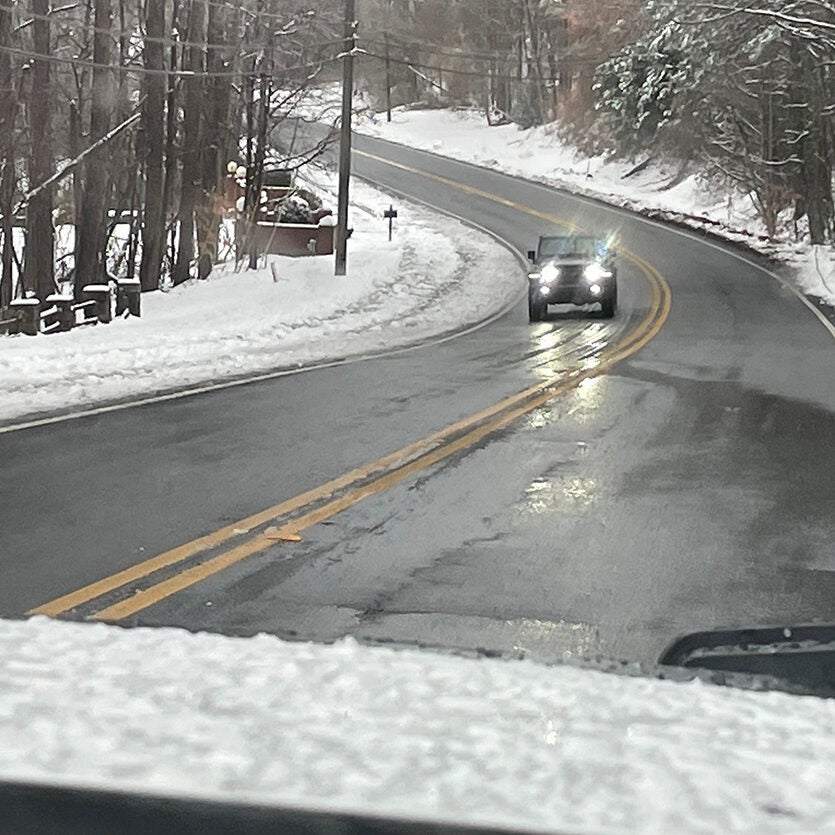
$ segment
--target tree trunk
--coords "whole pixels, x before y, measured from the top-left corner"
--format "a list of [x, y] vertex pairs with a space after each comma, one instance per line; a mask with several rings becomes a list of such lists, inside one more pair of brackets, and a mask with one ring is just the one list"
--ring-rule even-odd
[[568, 19], [564, 19], [558, 23], [558, 35], [557, 40], [559, 56], [559, 84], [560, 92], [566, 94], [570, 93], [572, 88], [573, 75], [571, 69], [568, 55], [569, 49], [569, 33], [568, 31], [569, 23]]
[[[0, 52], [0, 157], [0, 166], [0, 211], [3, 217], [2, 226], [3, 244], [0, 273], [0, 309], [7, 307], [12, 297], [13, 213], [13, 198], [15, 186], [15, 162], [14, 157], [15, 117], [17, 109], [12, 69], [11, 56], [8, 52]], [[0, 47], [11, 47], [12, 10], [3, 4], [0, 8]]]
[[[92, 153], [84, 164], [84, 189], [77, 226], [79, 240], [75, 279], [75, 297], [80, 300], [83, 287], [88, 284], [102, 282], [105, 277], [99, 274], [99, 268], [103, 264], [106, 239], [106, 216], [109, 182], [107, 161], [109, 149], [103, 148]], [[111, 0], [95, 0], [94, 21], [92, 87], [89, 142], [96, 142], [109, 130], [112, 110], [114, 89], [112, 71], [109, 67], [111, 56]]]
[[153, 72], [146, 75], [146, 98], [143, 107], [143, 130], [146, 154], [143, 223], [143, 246], [140, 267], [140, 283], [142, 292], [155, 290], [159, 287], [165, 241], [164, 158], [166, 85], [164, 45], [162, 39], [165, 33], [165, 0], [146, 0], [145, 15], [146, 31], [149, 38], [145, 43], [144, 54], [145, 67]]
[[[254, 164], [255, 169], [253, 190], [254, 196], [254, 204], [250, 218], [250, 222], [255, 225], [260, 204], [266, 151], [268, 105], [270, 94], [270, 85], [266, 74], [262, 74], [260, 78], [259, 97], [258, 136]], [[258, 253], [254, 246], [255, 239], [253, 235], [249, 261], [249, 269], [257, 269]]]
[[[246, 127], [247, 131], [246, 138], [245, 160], [246, 174], [245, 197], [245, 210], [248, 219], [255, 203], [254, 185], [255, 181], [254, 155], [255, 143], [255, 104], [254, 95], [255, 85], [254, 76], [250, 74], [245, 78], [246, 104]], [[255, 72], [255, 62], [252, 61], [252, 72]]]
[[[83, 152], [82, 141], [82, 118], [79, 106], [77, 101], [71, 101], [69, 106], [70, 110], [69, 117], [69, 148], [72, 159], [77, 157]], [[72, 189], [74, 213], [77, 216], [83, 201], [84, 187], [84, 166], [78, 166], [73, 170], [72, 179]], [[77, 263], [80, 243], [77, 235], [74, 244], [74, 253], [75, 263]], [[79, 89], [79, 94], [83, 94], [83, 90]]]
[[[218, 247], [218, 234], [221, 217], [221, 201], [225, 167], [231, 87], [228, 78], [217, 76], [207, 78], [207, 108], [206, 133], [203, 144], [204, 148], [202, 181], [205, 203], [201, 211], [197, 211], [197, 236], [199, 257], [206, 256], [212, 265], [217, 261]], [[207, 49], [207, 72], [212, 73], [223, 73], [230, 69], [230, 57], [227, 50], [219, 47], [227, 42], [227, 7], [213, 3], [209, 8], [207, 32], [207, 42], [212, 45]]]
[[804, 137], [799, 145], [801, 159], [798, 192], [803, 195], [808, 220], [810, 239], [812, 244], [823, 244], [831, 239], [833, 219], [832, 168], [832, 153], [829, 127], [824, 112], [826, 104], [824, 71], [817, 64], [815, 57], [803, 43], [795, 44], [792, 65], [798, 68], [798, 87], [793, 91], [795, 99], [803, 105], [793, 111], [802, 115], [800, 135]]
[[[52, 217], [52, 189], [45, 189], [29, 201], [27, 209], [27, 230], [23, 280], [24, 288], [42, 299], [54, 291], [54, 231]], [[32, 149], [29, 164], [29, 179], [30, 189], [47, 180], [53, 173], [53, 161], [49, 113], [51, 99], [49, 61], [34, 59], [32, 63], [32, 74], [28, 107], [30, 134], [32, 138]], [[32, 7], [34, 18], [32, 24], [34, 53], [46, 56], [50, 55], [49, 0], [33, 0]]]
[[809, 100], [810, 106], [808, 132], [802, 144], [803, 168], [803, 178], [805, 183], [810, 239], [812, 244], [824, 244], [831, 240], [833, 220], [832, 161], [829, 134], [823, 113], [822, 91], [818, 85], [817, 68], [811, 72], [809, 80], [810, 92]]
[[[179, 156], [178, 137], [178, 86], [173, 75], [178, 68], [180, 57], [180, 49], [176, 41], [170, 45], [169, 56], [169, 68], [172, 74], [169, 78], [166, 100], [165, 153], [163, 199], [163, 213], [167, 228], [168, 221], [172, 213]], [[174, 0], [173, 4], [171, 29], [179, 31], [182, 12], [179, 0]], [[169, 266], [171, 276], [173, 281], [174, 259], [175, 255], [174, 228], [172, 223]], [[164, 259], [168, 243], [164, 240], [163, 247]]]
[[524, 0], [524, 11], [529, 44], [528, 63], [529, 76], [534, 82], [534, 95], [528, 94], [527, 98], [531, 106], [535, 108], [535, 116], [536, 124], [541, 124], [546, 116], [545, 89], [542, 75], [541, 56], [541, 43], [542, 39], [538, 21], [531, 7], [530, 0]]
[[[191, 261], [194, 257], [194, 214], [202, 195], [202, 117], [203, 82], [198, 74], [184, 79], [182, 178], [179, 218], [179, 234], [177, 260], [175, 266], [173, 283], [177, 285], [189, 279]], [[200, 45], [204, 39], [205, 7], [204, 0], [191, 0], [190, 4], [188, 34], [187, 39], [189, 43], [185, 51], [184, 69], [200, 74], [204, 71], [204, 49]]]

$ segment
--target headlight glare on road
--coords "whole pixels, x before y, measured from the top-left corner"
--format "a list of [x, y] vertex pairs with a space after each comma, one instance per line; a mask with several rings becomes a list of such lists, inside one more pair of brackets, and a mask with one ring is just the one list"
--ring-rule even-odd
[[592, 263], [587, 266], [584, 271], [584, 276], [587, 281], [592, 282], [598, 282], [603, 279], [610, 278], [612, 275], [611, 271], [607, 270], [600, 263]]

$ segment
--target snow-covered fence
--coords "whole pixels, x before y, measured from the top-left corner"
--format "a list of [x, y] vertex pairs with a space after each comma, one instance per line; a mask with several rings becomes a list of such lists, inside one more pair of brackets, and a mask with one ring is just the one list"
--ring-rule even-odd
[[51, 333], [70, 330], [75, 325], [76, 315], [74, 308], [74, 300], [71, 295], [55, 294], [46, 297], [46, 304], [50, 306], [40, 312], [41, 333]]
[[82, 303], [86, 306], [83, 324], [88, 324], [95, 321], [105, 324], [112, 322], [112, 304], [110, 284], [93, 284], [84, 286], [82, 290]]
[[[113, 295], [110, 284], [87, 285], [83, 288], [81, 301], [76, 302], [73, 296], [57, 293], [49, 295], [42, 304], [38, 298], [14, 299], [6, 310], [0, 310], [0, 334], [23, 334], [32, 335], [65, 332], [79, 326], [111, 322], [113, 317]], [[138, 279], [116, 280], [115, 306], [116, 315], [129, 315], [140, 316], [141, 306], [141, 287]]]
[[10, 310], [15, 316], [17, 321], [13, 333], [19, 333], [29, 335], [35, 335], [39, 332], [40, 320], [40, 310], [41, 304], [39, 300], [34, 298], [14, 299], [10, 304]]

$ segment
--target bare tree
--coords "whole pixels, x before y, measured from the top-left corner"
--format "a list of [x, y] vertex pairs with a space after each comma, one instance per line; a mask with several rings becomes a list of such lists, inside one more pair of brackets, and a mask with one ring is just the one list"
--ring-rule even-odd
[[[0, 274], [0, 309], [7, 307], [12, 297], [13, 235], [13, 204], [16, 178], [15, 173], [15, 137], [17, 105], [11, 54], [5, 50], [0, 52], [0, 213], [2, 213], [2, 228], [3, 244]], [[12, 8], [3, 4], [0, 8], [0, 48], [8, 48], [12, 46], [11, 34], [12, 30]]]
[[197, 228], [198, 255], [208, 257], [213, 264], [217, 257], [222, 193], [225, 169], [229, 153], [231, 86], [228, 78], [222, 74], [228, 72], [232, 64], [232, 51], [226, 44], [230, 34], [230, 21], [233, 17], [226, 6], [213, 3], [209, 6], [207, 32], [207, 38], [210, 45], [207, 51], [207, 81], [204, 104], [206, 114], [203, 146], [202, 175], [203, 205], [196, 214]]
[[201, 149], [203, 133], [202, 114], [203, 106], [204, 80], [200, 75], [205, 72], [205, 33], [206, 7], [205, 0], [190, 0], [188, 16], [187, 45], [185, 51], [184, 68], [191, 73], [184, 81], [182, 169], [182, 184], [180, 193], [178, 251], [173, 277], [174, 284], [179, 284], [189, 279], [191, 263], [194, 257], [195, 212], [201, 199], [202, 181]]
[[[53, 173], [54, 162], [50, 129], [51, 81], [49, 57], [50, 51], [49, 0], [32, 0], [32, 39], [35, 56], [31, 65], [27, 107], [31, 148], [28, 166], [28, 176], [30, 188], [47, 180]], [[28, 202], [27, 211], [26, 244], [23, 277], [24, 288], [43, 299], [54, 291], [54, 232], [52, 216], [52, 189], [44, 189]]]
[[[101, 280], [107, 268], [131, 273], [140, 248], [133, 219], [137, 208], [142, 217], [140, 280], [144, 290], [158, 288], [165, 265], [166, 231], [178, 239], [174, 281], [185, 280], [195, 256], [193, 243], [196, 225], [199, 255], [215, 259], [226, 162], [238, 158], [243, 119], [242, 94], [255, 57], [262, 55], [256, 73], [267, 75], [267, 89], [281, 90], [282, 101], [293, 102], [292, 89], [307, 86], [318, 70], [337, 58], [341, 44], [333, 33], [338, 18], [328, 0], [244, 0], [235, 7], [218, 0], [192, 0], [184, 7], [176, 0], [85, 0], [52, 8], [47, 0], [31, 0], [24, 21], [13, 20], [13, 3], [0, 9], [0, 200], [4, 238], [0, 284], [0, 305], [11, 298], [14, 256], [11, 227], [17, 179], [15, 151], [18, 134], [26, 144], [26, 175], [20, 179], [28, 219], [22, 276], [24, 288], [43, 297], [54, 290], [54, 222], [75, 224], [74, 291]], [[129, 210], [132, 232], [127, 247], [108, 238], [119, 217], [107, 219], [110, 206]], [[317, 141], [312, 148], [294, 148], [291, 165], [302, 164], [320, 151]], [[269, 134], [276, 108], [265, 98], [268, 119], [261, 136]], [[30, 57], [16, 71], [10, 48]], [[17, 100], [26, 103], [25, 119], [18, 119]], [[141, 108], [141, 128], [136, 131], [137, 108]], [[63, 255], [63, 264], [73, 264], [72, 256]], [[62, 184], [72, 176], [72, 189]]]
[[[106, 213], [109, 189], [108, 149], [104, 148], [90, 155], [84, 166], [84, 182], [77, 222], [78, 243], [75, 270], [75, 296], [80, 297], [84, 286], [91, 283], [98, 283], [102, 278], [99, 273], [103, 269], [106, 234]], [[109, 131], [114, 103], [113, 71], [111, 67], [111, 34], [112, 12], [111, 0], [94, 0], [93, 62], [89, 136], [92, 144], [101, 139]]]
[[142, 250], [140, 269], [140, 282], [142, 291], [156, 290], [159, 286], [165, 240], [165, 217], [166, 207], [164, 181], [165, 110], [166, 100], [165, 49], [163, 39], [165, 32], [165, 0], [145, 0], [145, 29], [147, 37], [143, 54], [145, 68], [149, 71], [145, 78], [145, 96], [142, 121], [145, 157], [145, 175]]

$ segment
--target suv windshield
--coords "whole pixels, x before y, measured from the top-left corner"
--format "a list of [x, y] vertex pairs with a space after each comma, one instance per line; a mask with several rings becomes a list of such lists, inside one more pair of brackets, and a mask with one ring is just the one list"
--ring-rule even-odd
[[599, 249], [598, 240], [592, 236], [576, 236], [568, 237], [562, 236], [560, 237], [546, 237], [541, 239], [539, 254], [540, 258], [547, 257], [565, 257], [569, 256], [588, 257], [595, 257]]

